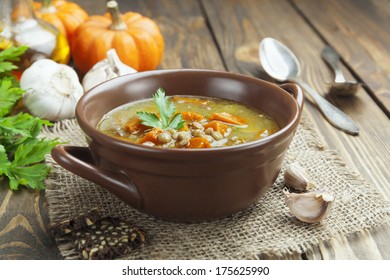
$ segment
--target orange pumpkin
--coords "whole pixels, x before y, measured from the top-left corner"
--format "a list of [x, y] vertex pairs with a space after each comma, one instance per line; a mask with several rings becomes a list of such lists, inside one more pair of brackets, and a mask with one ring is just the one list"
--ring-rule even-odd
[[43, 0], [43, 3], [34, 2], [34, 8], [36, 16], [50, 23], [56, 27], [62, 34], [66, 35], [69, 42], [71, 42], [72, 35], [79, 25], [85, 21], [89, 16], [85, 10], [75, 3], [62, 0]]
[[89, 70], [98, 62], [106, 57], [106, 53], [111, 47], [115, 49], [122, 62], [139, 71], [151, 70], [156, 68], [160, 62], [162, 58], [164, 47], [164, 42], [163, 37], [157, 24], [152, 20], [137, 13], [131, 12], [120, 14], [117, 1], [107, 1], [107, 8], [108, 12], [103, 16], [98, 15], [89, 17], [75, 32], [71, 44], [71, 50], [75, 66], [83, 75]]

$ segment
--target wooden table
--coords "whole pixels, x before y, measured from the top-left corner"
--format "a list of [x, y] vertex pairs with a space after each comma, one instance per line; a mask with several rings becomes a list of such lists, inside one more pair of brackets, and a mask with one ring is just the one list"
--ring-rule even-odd
[[[332, 45], [341, 55], [345, 72], [349, 76], [363, 82], [364, 86], [354, 98], [327, 98], [357, 122], [361, 129], [360, 136], [350, 136], [332, 127], [322, 116], [313, 104], [306, 102], [305, 113], [321, 133], [328, 146], [336, 151], [352, 170], [358, 172], [369, 182], [373, 184], [386, 199], [390, 200], [390, 121], [390, 2], [386, 0], [322, 0], [316, 1], [302, 0], [135, 0], [119, 1], [122, 12], [130, 10], [138, 12], [157, 21], [165, 38], [165, 53], [160, 68], [202, 68], [234, 72], [265, 79], [265, 75], [260, 69], [258, 57], [258, 44], [262, 38], [273, 37], [288, 45], [299, 58], [303, 67], [302, 78], [323, 94], [327, 91], [326, 82], [331, 81], [333, 74], [321, 58], [321, 51], [326, 44]], [[44, 193], [23, 189], [15, 193], [8, 190], [7, 182], [4, 178], [0, 184], [0, 259], [61, 259], [60, 255], [53, 238], [47, 232], [48, 216]], [[294, 259], [390, 259], [390, 226], [382, 226], [369, 232], [357, 233], [346, 238], [338, 238], [323, 243], [302, 255], [285, 256]], [[77, 2], [91, 14], [101, 14], [105, 11], [103, 1], [81, 0]]]

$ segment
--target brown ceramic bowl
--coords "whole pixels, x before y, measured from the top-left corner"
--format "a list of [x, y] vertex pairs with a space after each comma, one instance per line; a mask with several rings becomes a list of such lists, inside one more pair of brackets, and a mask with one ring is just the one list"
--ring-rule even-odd
[[[284, 156], [299, 123], [303, 104], [303, 94], [296, 84], [286, 84], [279, 87], [266, 81], [232, 73], [203, 70], [181, 70], [161, 70], [137, 73], [120, 77], [98, 85], [83, 96], [77, 104], [76, 117], [89, 142], [89, 147], [59, 146], [53, 149], [52, 156], [64, 168], [103, 187], [131, 206], [151, 215], [171, 220], [182, 221], [191, 221], [208, 220], [233, 214], [257, 202], [261, 195], [271, 187], [280, 171]], [[266, 138], [241, 145], [210, 149], [166, 149], [133, 144], [106, 135], [95, 128], [105, 113], [118, 106], [136, 100], [150, 98], [159, 86], [164, 88], [167, 95], [198, 95], [231, 99], [244, 103], [261, 110], [273, 117], [282, 129], [278, 132]]]

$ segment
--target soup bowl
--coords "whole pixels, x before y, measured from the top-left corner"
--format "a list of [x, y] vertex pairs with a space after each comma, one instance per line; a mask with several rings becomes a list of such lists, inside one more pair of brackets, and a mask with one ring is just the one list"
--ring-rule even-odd
[[[179, 70], [159, 70], [135, 73], [110, 80], [91, 89], [79, 101], [76, 107], [76, 118], [87, 139], [89, 147], [82, 147], [59, 145], [52, 150], [52, 156], [57, 163], [66, 169], [105, 188], [130, 206], [156, 217], [170, 220], [192, 222], [226, 217], [252, 205], [273, 185], [280, 171], [283, 159], [299, 123], [303, 106], [303, 93], [297, 85], [289, 83], [278, 86], [262, 80], [238, 74], [207, 70], [181, 69]], [[266, 113], [276, 121], [281, 129], [276, 133], [262, 139], [234, 146], [204, 149], [157, 148], [130, 143], [105, 134], [96, 128], [99, 122], [106, 113], [119, 106], [133, 101], [150, 98], [159, 86], [164, 88], [167, 95], [191, 95], [222, 98], [238, 101]]]

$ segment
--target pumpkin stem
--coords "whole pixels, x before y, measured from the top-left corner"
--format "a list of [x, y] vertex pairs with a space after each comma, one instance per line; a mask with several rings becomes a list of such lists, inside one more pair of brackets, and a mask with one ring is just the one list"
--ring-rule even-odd
[[126, 30], [127, 28], [127, 26], [123, 20], [119, 10], [118, 3], [115, 1], [108, 1], [107, 4], [107, 9], [111, 16], [112, 22], [110, 26], [108, 27], [112, 30]]

